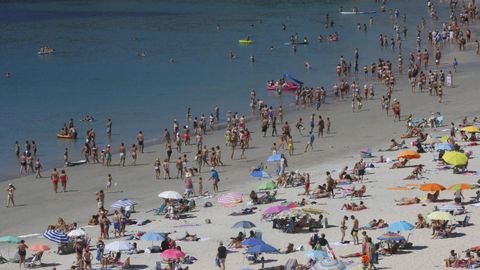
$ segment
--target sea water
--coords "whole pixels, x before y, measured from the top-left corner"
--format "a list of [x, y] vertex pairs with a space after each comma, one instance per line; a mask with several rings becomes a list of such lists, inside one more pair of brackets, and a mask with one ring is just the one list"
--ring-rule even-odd
[[[174, 117], [184, 124], [186, 108], [191, 106], [193, 115], [204, 113], [208, 116], [217, 104], [220, 108], [220, 115], [224, 118], [228, 110], [249, 114], [249, 91], [256, 88], [258, 97], [273, 105], [283, 104], [287, 106], [293, 101], [293, 95], [285, 94], [280, 97], [265, 90], [266, 80], [278, 80], [286, 71], [309, 86], [324, 86], [329, 90], [336, 80], [335, 67], [341, 54], [353, 63], [355, 47], [359, 49], [359, 62], [360, 74], [364, 64], [371, 64], [380, 57], [395, 60], [399, 50], [381, 49], [378, 40], [379, 33], [394, 37], [392, 21], [388, 13], [381, 13], [379, 4], [374, 1], [270, 1], [266, 0], [180, 1], [127, 0], [23, 1], [0, 1], [0, 73], [11, 72], [11, 78], [0, 77], [0, 180], [19, 176], [19, 165], [14, 153], [14, 142], [19, 141], [22, 148], [25, 140], [36, 141], [44, 168], [62, 165], [64, 147], [69, 147], [70, 160], [79, 160], [87, 129], [94, 128], [97, 133], [97, 145], [101, 148], [110, 143], [115, 150], [120, 143], [133, 144], [138, 131], [142, 130], [148, 142], [158, 139], [165, 127], [171, 128]], [[414, 50], [416, 26], [424, 16], [430, 28], [432, 22], [423, 1], [388, 1], [386, 9], [400, 9], [399, 26], [403, 28], [403, 15], [407, 13], [408, 37], [403, 42], [405, 67], [407, 52]], [[70, 118], [74, 119], [80, 137], [75, 141], [56, 139], [57, 132]], [[377, 10], [377, 15], [339, 15], [338, 10], [341, 5], [346, 11], [356, 6], [360, 10]], [[306, 36], [311, 43], [307, 46], [298, 45], [296, 52], [285, 44], [296, 32], [301, 40]], [[54, 48], [56, 54], [40, 56], [36, 52], [44, 45]], [[113, 119], [113, 136], [108, 140], [105, 131], [107, 118]], [[448, 11], [446, 4], [436, 3], [439, 14], [445, 18]], [[339, 33], [339, 42], [326, 42], [326, 36], [335, 32]], [[239, 45], [237, 41], [249, 36], [256, 42], [251, 45]], [[92, 115], [96, 121], [85, 123], [78, 120], [84, 115]], [[326, 14], [336, 23], [333, 28], [325, 28]], [[367, 33], [356, 29], [357, 23], [368, 25]], [[321, 44], [315, 40], [320, 33], [325, 38]], [[304, 69], [304, 62], [311, 63], [312, 70]], [[229, 59], [230, 50], [236, 55], [236, 59]], [[370, 16], [374, 19], [373, 25], [368, 24]], [[286, 31], [282, 31], [282, 24], [286, 24]], [[253, 54], [255, 63], [249, 61]]]

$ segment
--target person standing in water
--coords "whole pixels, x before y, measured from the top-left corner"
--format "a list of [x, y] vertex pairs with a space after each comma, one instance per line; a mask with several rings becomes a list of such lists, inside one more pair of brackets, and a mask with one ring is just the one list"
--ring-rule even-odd
[[36, 160], [34, 165], [35, 175], [35, 179], [40, 178], [42, 178], [41, 173], [42, 166], [40, 162], [40, 159], [36, 158], [38, 159]]
[[119, 150], [120, 160], [119, 165], [123, 166], [124, 167], [125, 167], [126, 153], [126, 148], [123, 142], [122, 142]]
[[138, 135], [137, 133], [137, 138], [138, 146], [140, 153], [144, 153], [144, 135], [142, 131], [139, 131]]
[[106, 132], [109, 138], [111, 137], [112, 131], [112, 127], [113, 123], [111, 119], [109, 118], [107, 121], [106, 128]]

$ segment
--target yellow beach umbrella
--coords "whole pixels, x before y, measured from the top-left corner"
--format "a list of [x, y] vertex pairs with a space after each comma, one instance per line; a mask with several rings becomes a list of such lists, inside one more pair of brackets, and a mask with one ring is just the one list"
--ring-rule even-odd
[[406, 159], [416, 159], [420, 158], [421, 155], [420, 154], [413, 150], [406, 150], [402, 152], [396, 157], [399, 159], [401, 158]]
[[480, 133], [480, 128], [475, 126], [468, 126], [461, 129], [461, 130], [465, 132], [474, 133]]
[[443, 160], [447, 163], [451, 165], [458, 166], [466, 165], [468, 161], [468, 157], [463, 153], [455, 151], [448, 151], [450, 152], [446, 152], [442, 157]]

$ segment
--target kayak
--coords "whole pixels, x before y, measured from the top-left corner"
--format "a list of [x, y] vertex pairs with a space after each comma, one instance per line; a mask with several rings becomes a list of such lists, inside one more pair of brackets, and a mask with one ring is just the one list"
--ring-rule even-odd
[[239, 44], [252, 44], [255, 42], [252, 40], [241, 39], [243, 40], [239, 40]]
[[67, 135], [57, 134], [57, 138], [62, 139], [76, 139], [76, 136], [74, 135]]
[[352, 15], [369, 14], [374, 14], [377, 12], [375, 11], [356, 11], [358, 12], [350, 11], [344, 11], [340, 12], [340, 14], [345, 15]]
[[69, 167], [71, 167], [79, 165], [85, 164], [88, 162], [85, 160], [80, 160], [78, 161], [68, 162], [67, 165]]

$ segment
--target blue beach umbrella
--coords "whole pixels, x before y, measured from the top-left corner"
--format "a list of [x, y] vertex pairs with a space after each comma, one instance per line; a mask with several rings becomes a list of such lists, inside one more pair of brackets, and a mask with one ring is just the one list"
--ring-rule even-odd
[[146, 241], [161, 241], [165, 240], [165, 238], [162, 234], [153, 232], [148, 232], [144, 234], [140, 237], [141, 240]]
[[310, 269], [314, 270], [343, 270], [347, 269], [345, 265], [341, 261], [330, 258], [325, 258], [317, 262], [313, 268]]
[[138, 204], [134, 201], [126, 198], [123, 199], [119, 200], [113, 203], [111, 207], [115, 209], [125, 208], [131, 206]]
[[281, 159], [281, 155], [279, 154], [273, 154], [267, 158], [268, 163], [269, 162], [273, 162], [280, 161]]
[[247, 253], [251, 254], [266, 253], [278, 253], [278, 250], [269, 244], [263, 243], [264, 244], [257, 245], [248, 249], [247, 252]]
[[327, 252], [319, 250], [311, 250], [307, 252], [306, 251], [305, 255], [307, 258], [316, 259], [320, 259], [329, 257], [329, 254], [328, 256]]
[[251, 247], [256, 246], [261, 244], [265, 244], [263, 243], [265, 242], [257, 238], [249, 238], [244, 240], [240, 243], [244, 246], [248, 246]]
[[249, 221], [240, 221], [236, 223], [231, 227], [234, 228], [240, 228], [247, 229], [252, 228], [257, 226], [253, 223]]
[[399, 221], [391, 224], [390, 225], [387, 229], [387, 231], [392, 232], [405, 231], [409, 231], [413, 229], [414, 229], [415, 226], [405, 221]]
[[255, 170], [250, 173], [251, 178], [252, 177], [259, 178], [261, 179], [262, 178], [271, 178], [271, 176], [266, 172], [262, 170]]
[[68, 243], [70, 239], [64, 232], [56, 230], [47, 230], [43, 235], [45, 238], [55, 243], [60, 244], [64, 244]]
[[438, 151], [442, 150], [446, 151], [450, 151], [454, 150], [454, 148], [451, 144], [445, 143], [440, 143], [442, 144], [437, 144], [436, 146], [436, 150]]

